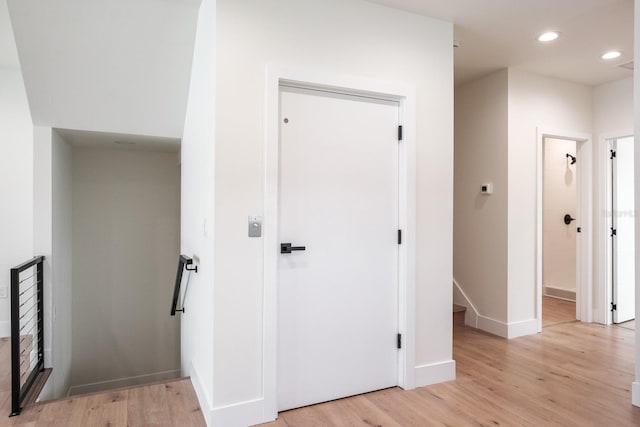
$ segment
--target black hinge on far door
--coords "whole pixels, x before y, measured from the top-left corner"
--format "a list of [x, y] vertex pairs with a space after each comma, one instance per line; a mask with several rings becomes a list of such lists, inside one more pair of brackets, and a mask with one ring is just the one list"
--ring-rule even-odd
[[403, 139], [403, 127], [404, 126], [400, 125], [398, 127], [398, 141], [402, 141]]
[[616, 236], [617, 234], [617, 230], [615, 228], [611, 227], [611, 237]]
[[615, 152], [617, 151], [611, 150], [610, 151], [610, 159], [614, 159], [615, 158], [617, 153]]
[[402, 348], [402, 336], [399, 332], [397, 335], [397, 348], [400, 349]]
[[402, 242], [402, 231], [400, 230], [398, 230], [397, 240], [398, 244], [401, 244]]
[[612, 312], [617, 310], [617, 304], [614, 304], [612, 301], [611, 304], [611, 310]]

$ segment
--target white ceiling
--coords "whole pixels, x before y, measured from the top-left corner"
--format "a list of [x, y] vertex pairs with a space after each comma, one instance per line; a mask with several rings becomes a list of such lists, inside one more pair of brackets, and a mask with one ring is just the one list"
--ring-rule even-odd
[[7, 0], [27, 94], [34, 124], [62, 128], [169, 137], [181, 137], [185, 118], [198, 7], [197, 0], [61, 0], [53, 1], [31, 0]]
[[[369, 0], [376, 3], [448, 21], [454, 22], [454, 38], [461, 41], [461, 46], [455, 50], [455, 82], [460, 84], [505, 67], [518, 67], [532, 72], [590, 85], [594, 85], [631, 76], [632, 72], [616, 66], [633, 59], [633, 0]], [[536, 39], [539, 34], [549, 30], [561, 31], [561, 38], [547, 45], [541, 45]], [[610, 49], [622, 49], [622, 57], [610, 63], [600, 59], [600, 55]]]
[[[181, 137], [186, 108], [193, 46], [199, 0], [58, 0], [54, 2], [37, 0], [8, 0], [11, 22], [7, 10], [7, 0], [0, 0], [0, 67], [18, 67], [18, 51], [34, 124], [63, 128], [176, 138]], [[537, 73], [590, 85], [594, 85], [631, 76], [632, 72], [617, 66], [633, 59], [633, 0], [368, 0], [376, 3], [453, 22], [455, 36], [462, 44], [455, 51], [455, 82], [460, 84], [505, 67], [517, 67]], [[562, 32], [559, 40], [543, 46], [535, 39], [539, 33], [550, 29]], [[605, 62], [598, 57], [611, 48], [621, 49], [624, 56], [612, 62]], [[11, 31], [12, 21], [18, 50]]]
[[75, 147], [113, 149], [119, 149], [141, 151], [172, 152], [178, 152], [180, 149], [180, 139], [176, 138], [166, 138], [101, 132], [83, 131], [63, 129], [56, 129], [56, 131], [66, 142]]

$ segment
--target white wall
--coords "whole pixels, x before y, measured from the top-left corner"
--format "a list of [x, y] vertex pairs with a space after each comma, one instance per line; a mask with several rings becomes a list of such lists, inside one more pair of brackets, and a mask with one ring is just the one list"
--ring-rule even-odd
[[[452, 338], [451, 314], [453, 169], [453, 75], [452, 24], [356, 0], [330, 0], [321, 2], [310, 0], [244, 1], [218, 0], [216, 116], [216, 210], [215, 214], [216, 256], [214, 305], [214, 415], [246, 410], [242, 403], [259, 402], [263, 395], [263, 241], [247, 237], [247, 215], [263, 215], [264, 197], [263, 141], [264, 122], [265, 72], [268, 64], [369, 81], [397, 83], [415, 88], [417, 99], [417, 243], [415, 360], [418, 367], [428, 371], [440, 362], [451, 362]], [[252, 421], [259, 422], [269, 415], [260, 414]], [[427, 373], [421, 381], [436, 380]]]
[[48, 127], [34, 127], [33, 150], [34, 215], [33, 219], [34, 239], [34, 252], [45, 256], [44, 269], [44, 320], [45, 342], [45, 367], [55, 367], [40, 396], [41, 400], [64, 397], [69, 386], [71, 353], [71, 293], [72, 235], [71, 226], [72, 218], [71, 147], [54, 131]]
[[[508, 74], [506, 69], [459, 87], [455, 91], [455, 157], [454, 246], [454, 277], [481, 316], [507, 323], [507, 127], [507, 104]], [[493, 183], [494, 191], [493, 195], [484, 195], [480, 193], [482, 183]]]
[[572, 292], [576, 291], [576, 222], [566, 225], [563, 220], [566, 213], [576, 218], [576, 184], [578, 163], [571, 165], [565, 154], [576, 156], [576, 141], [551, 138], [545, 138], [543, 152], [543, 274], [542, 281], [545, 293], [547, 287]]
[[[636, 345], [635, 360], [635, 380], [632, 387], [632, 401], [635, 406], [640, 406], [640, 328], [636, 328], [635, 341]], [[635, 0], [635, 9], [634, 15], [635, 19], [634, 34], [634, 43], [635, 57], [640, 59], [640, 0]], [[635, 240], [636, 244], [635, 257], [636, 255], [636, 265], [640, 265], [640, 216], [636, 214], [636, 219], [635, 228], [636, 236]], [[634, 72], [634, 106], [640, 106], [640, 73]], [[636, 290], [635, 295], [636, 319], [640, 319], [640, 274], [636, 274]], [[635, 183], [635, 211], [640, 213], [640, 174], [636, 174]], [[634, 121], [635, 135], [640, 135], [640, 108], [635, 108]], [[635, 150], [635, 170], [640, 170], [640, 150]]]
[[[0, 217], [0, 288], [4, 288], [8, 294], [10, 286], [10, 276], [9, 269], [33, 257], [33, 127], [23, 81], [19, 68], [0, 68], [0, 193], [3, 199]], [[1, 298], [0, 303], [0, 337], [10, 336], [10, 298]]]
[[509, 69], [509, 128], [508, 173], [509, 188], [508, 195], [508, 316], [510, 325], [528, 325], [524, 328], [528, 333], [535, 332], [530, 329], [536, 316], [535, 252], [536, 248], [536, 148], [537, 128], [590, 134], [592, 127], [592, 89], [588, 86], [541, 76], [514, 69]]
[[191, 273], [185, 303], [185, 312], [177, 315], [181, 318], [181, 363], [183, 374], [191, 376], [204, 415], [210, 425], [213, 400], [213, 350], [214, 222], [214, 207], [215, 103], [215, 84], [216, 0], [203, 0], [199, 12], [188, 102], [181, 148], [181, 222], [180, 249], [182, 254], [194, 257], [199, 265], [197, 274]]
[[73, 148], [73, 208], [72, 363], [71, 386], [76, 386], [143, 375], [156, 375], [173, 372], [178, 376], [180, 364], [179, 335], [179, 317], [171, 317], [169, 313], [179, 250], [180, 192], [180, 169], [176, 153], [100, 148]]

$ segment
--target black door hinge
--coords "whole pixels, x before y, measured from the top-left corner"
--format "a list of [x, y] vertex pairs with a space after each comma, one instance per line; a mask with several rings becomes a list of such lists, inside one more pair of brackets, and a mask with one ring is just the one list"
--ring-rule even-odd
[[400, 349], [402, 348], [402, 336], [399, 332], [397, 335], [397, 348]]
[[403, 139], [403, 127], [404, 126], [400, 125], [398, 127], [398, 141], [402, 141]]
[[402, 231], [400, 230], [398, 230], [397, 239], [398, 244], [402, 244]]
[[581, 227], [577, 227], [577, 233], [581, 233]]
[[611, 237], [616, 236], [617, 234], [617, 230], [615, 228], [611, 227]]
[[612, 301], [611, 304], [611, 312], [616, 311], [617, 309], [617, 304], [614, 304]]
[[611, 150], [610, 151], [610, 159], [614, 159], [615, 158], [617, 153], [615, 152], [617, 151]]

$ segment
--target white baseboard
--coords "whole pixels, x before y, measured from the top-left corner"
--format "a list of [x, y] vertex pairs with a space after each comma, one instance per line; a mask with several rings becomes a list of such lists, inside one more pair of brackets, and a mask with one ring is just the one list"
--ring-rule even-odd
[[549, 286], [545, 286], [544, 291], [545, 296], [547, 296], [556, 298], [576, 302], [576, 290], [566, 289], [547, 285]]
[[191, 362], [189, 368], [189, 372], [192, 384], [196, 393], [199, 403], [202, 412], [207, 426], [213, 426], [212, 413], [213, 412], [210, 398], [202, 386], [199, 374]]
[[9, 321], [0, 321], [0, 337], [10, 337], [11, 335], [11, 322]]
[[155, 373], [112, 380], [92, 383], [81, 385], [71, 386], [68, 393], [68, 396], [104, 391], [118, 388], [134, 386], [157, 381], [161, 381], [173, 379], [180, 377], [180, 370], [168, 371]]
[[465, 325], [470, 326], [474, 328], [478, 328], [478, 320], [479, 314], [477, 310], [466, 294], [462, 289], [458, 282], [453, 277], [453, 303], [466, 307], [467, 309], [465, 312]]
[[508, 324], [508, 338], [510, 339], [528, 335], [532, 335], [538, 333], [538, 324], [536, 319], [530, 319], [526, 320], [517, 322], [512, 322]]
[[637, 382], [633, 382], [632, 387], [632, 404], [637, 407], [640, 407], [640, 382], [635, 381]]
[[518, 337], [535, 334], [538, 332], [537, 327], [537, 319], [530, 319], [522, 321], [508, 323], [480, 315], [478, 317], [478, 324], [477, 328], [495, 335], [508, 339], [518, 338]]
[[509, 328], [507, 323], [486, 316], [480, 315], [478, 317], [477, 328], [484, 331], [504, 338], [508, 338], [508, 332]]
[[271, 417], [267, 417], [265, 413], [265, 403], [263, 398], [242, 402], [226, 406], [214, 408], [212, 411], [212, 422], [211, 426], [238, 427], [247, 427], [267, 422], [274, 421]]
[[415, 367], [415, 387], [421, 387], [449, 381], [454, 381], [456, 378], [456, 363], [453, 359], [448, 361], [442, 362], [418, 366]]

